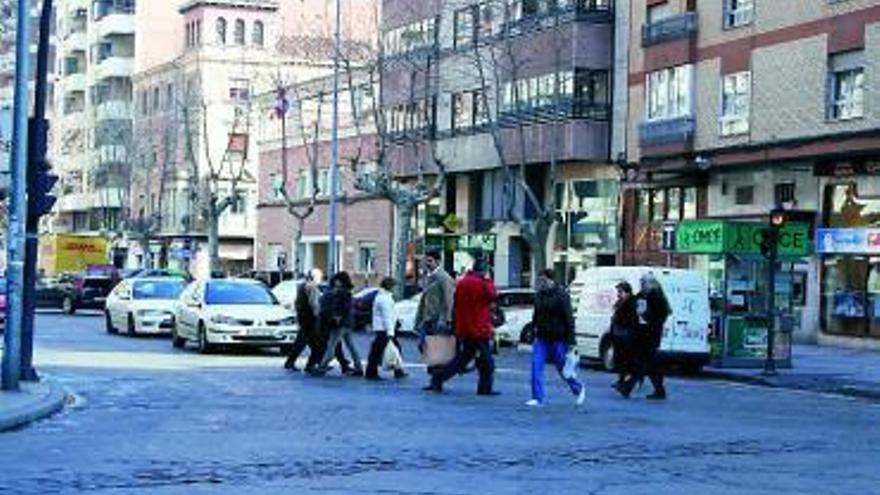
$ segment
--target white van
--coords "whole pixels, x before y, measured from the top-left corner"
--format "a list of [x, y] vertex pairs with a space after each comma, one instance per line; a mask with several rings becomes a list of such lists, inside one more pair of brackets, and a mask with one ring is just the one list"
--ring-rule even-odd
[[660, 351], [665, 359], [682, 364], [689, 371], [695, 372], [708, 362], [710, 357], [709, 330], [711, 319], [708, 286], [703, 275], [695, 271], [650, 267], [597, 267], [581, 271], [569, 288], [575, 313], [577, 345], [582, 358], [600, 360], [607, 369], [612, 369], [614, 352], [609, 333], [614, 304], [617, 298], [615, 286], [622, 281], [627, 281], [632, 285], [634, 292], [638, 292], [642, 275], [650, 271], [661, 285], [673, 312], [666, 322]]

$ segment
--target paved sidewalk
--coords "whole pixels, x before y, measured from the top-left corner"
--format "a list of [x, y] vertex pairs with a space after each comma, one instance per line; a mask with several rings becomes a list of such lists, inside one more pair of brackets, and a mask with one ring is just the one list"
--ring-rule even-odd
[[50, 382], [42, 382], [38, 383], [22, 383], [20, 392], [0, 392], [0, 432], [18, 428], [51, 415], [61, 410], [67, 399], [67, 393], [58, 386]]
[[780, 369], [777, 376], [767, 377], [763, 376], [760, 369], [727, 369], [707, 368], [705, 374], [711, 378], [719, 378], [771, 387], [785, 388], [850, 396], [880, 401], [880, 352], [872, 351], [844, 349], [824, 346], [802, 345], [795, 345], [793, 349], [793, 369]]

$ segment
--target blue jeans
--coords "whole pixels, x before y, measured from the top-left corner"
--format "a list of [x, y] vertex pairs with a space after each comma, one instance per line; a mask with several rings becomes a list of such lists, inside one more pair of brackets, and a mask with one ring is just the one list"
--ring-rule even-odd
[[[548, 360], [554, 364], [561, 377], [564, 366], [568, 348], [566, 342], [547, 342], [540, 339], [536, 338], [533, 345], [531, 383], [532, 393], [532, 398], [540, 402], [544, 402], [545, 398], [543, 374], [544, 368]], [[584, 386], [577, 378], [569, 378], [565, 380], [574, 395], [579, 395]]]

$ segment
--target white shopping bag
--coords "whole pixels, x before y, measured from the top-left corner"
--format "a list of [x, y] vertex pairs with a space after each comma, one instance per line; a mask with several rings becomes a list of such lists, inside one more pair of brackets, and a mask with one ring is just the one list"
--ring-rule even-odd
[[568, 379], [577, 378], [577, 372], [580, 361], [579, 355], [576, 349], [573, 346], [566, 354], [565, 362], [563, 367], [562, 374], [563, 378]]

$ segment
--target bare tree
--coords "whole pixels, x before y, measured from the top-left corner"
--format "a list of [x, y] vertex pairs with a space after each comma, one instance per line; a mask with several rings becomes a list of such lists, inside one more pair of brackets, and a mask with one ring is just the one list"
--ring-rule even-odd
[[[316, 211], [316, 201], [319, 191], [317, 178], [319, 162], [319, 147], [321, 136], [323, 105], [325, 96], [323, 91], [318, 92], [317, 114], [313, 126], [311, 140], [306, 131], [306, 124], [303, 106], [303, 96], [295, 84], [287, 85], [279, 79], [276, 83], [276, 115], [280, 118], [281, 132], [281, 158], [282, 172], [279, 182], [273, 185], [273, 189], [281, 194], [288, 213], [296, 220], [296, 228], [294, 236], [294, 265], [296, 273], [300, 274], [304, 272], [302, 256], [302, 241], [306, 220]], [[294, 104], [296, 108], [293, 119], [297, 126], [306, 153], [311, 187], [306, 198], [296, 197], [290, 190], [288, 148], [288, 133], [287, 129], [289, 98], [287, 93], [292, 91]]]
[[[519, 225], [522, 238], [529, 247], [531, 255], [532, 281], [538, 272], [548, 266], [547, 240], [556, 221], [555, 190], [560, 179], [559, 166], [559, 149], [562, 145], [563, 124], [568, 118], [567, 106], [562, 101], [564, 82], [560, 74], [564, 45], [561, 31], [563, 8], [555, 5], [551, 16], [526, 23], [521, 29], [541, 29], [546, 35], [547, 44], [539, 49], [525, 50], [515, 42], [518, 38], [510, 25], [501, 25], [488, 44], [474, 43], [472, 62], [479, 79], [480, 108], [504, 176], [503, 194], [506, 199], [504, 209], [507, 219]], [[530, 115], [519, 111], [526, 97], [520, 84], [526, 66], [551, 53], [554, 60], [551, 104], [539, 108]], [[549, 130], [550, 142], [547, 148], [549, 155], [546, 181], [540, 183], [530, 182], [527, 170], [532, 134], [542, 126]], [[484, 4], [493, 10], [495, 16], [511, 17], [510, 2], [492, 1]], [[509, 89], [506, 98], [512, 98], [515, 112], [512, 118], [507, 117], [502, 106], [506, 84]], [[520, 193], [534, 214], [532, 218], [527, 218], [515, 199]], [[478, 35], [485, 28], [480, 25]]]
[[[394, 251], [393, 276], [400, 281], [405, 280], [408, 246], [411, 241], [411, 223], [419, 206], [440, 195], [445, 186], [446, 168], [437, 151], [435, 114], [438, 80], [434, 64], [436, 53], [433, 48], [391, 59], [386, 57], [381, 42], [374, 63], [364, 69], [367, 83], [360, 85], [355, 83], [355, 73], [349, 58], [341, 57], [351, 96], [352, 113], [357, 135], [363, 138], [363, 124], [371, 118], [375, 128], [374, 140], [361, 139], [361, 146], [356, 156], [350, 159], [350, 167], [355, 176], [355, 188], [372, 196], [386, 199], [394, 205], [396, 216], [396, 237]], [[391, 101], [385, 77], [390, 67], [407, 75], [408, 83], [403, 101]], [[363, 93], [359, 98], [369, 98], [370, 111], [365, 113], [359, 106], [358, 86]], [[374, 146], [375, 163], [363, 159], [365, 146]], [[402, 283], [397, 286], [398, 297], [404, 288]]]
[[[195, 100], [196, 104], [191, 106], [187, 101], [182, 106], [183, 127], [185, 146], [185, 160], [190, 164], [190, 174], [192, 197], [195, 206], [206, 224], [210, 270], [213, 274], [221, 270], [219, 251], [220, 237], [219, 229], [221, 216], [237, 202], [241, 200], [240, 184], [247, 178], [247, 169], [246, 165], [251, 126], [250, 100], [238, 101], [233, 110], [233, 117], [221, 159], [217, 162], [212, 154], [215, 150], [210, 139], [209, 126], [211, 119], [223, 117], [209, 112], [210, 106], [203, 96], [191, 94], [189, 99]], [[204, 169], [203, 171], [196, 149], [200, 145], [204, 153]]]

